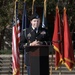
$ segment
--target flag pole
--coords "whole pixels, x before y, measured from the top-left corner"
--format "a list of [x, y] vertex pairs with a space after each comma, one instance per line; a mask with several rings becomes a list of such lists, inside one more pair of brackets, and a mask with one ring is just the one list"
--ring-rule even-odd
[[[44, 0], [44, 16], [46, 19], [46, 13], [47, 9], [46, 5], [47, 7], [47, 0]], [[50, 75], [52, 75], [52, 65], [53, 55], [53, 51], [51, 57], [51, 62], [50, 71]]]
[[[61, 75], [61, 67], [60, 65], [59, 75]], [[58, 1], [56, 6], [58, 9], [59, 1], [59, 0]]]
[[[61, 66], [58, 68], [60, 68], [59, 73], [59, 75], [61, 75]], [[60, 17], [60, 23], [61, 21], [61, 15]], [[59, 27], [60, 29], [61, 31], [61, 27]], [[59, 0], [58, 0], [58, 4], [59, 2]], [[58, 6], [58, 5], [57, 4], [57, 6]], [[61, 26], [61, 23], [60, 24]], [[61, 41], [61, 43], [62, 43], [62, 42]], [[63, 50], [62, 49], [62, 51], [63, 51]]]
[[15, 0], [15, 4], [14, 7], [15, 5], [14, 10], [14, 15], [15, 13], [14, 17], [15, 23], [17, 23], [16, 20], [16, 2], [19, 0]]
[[[44, 16], [46, 19], [46, 15], [47, 7], [47, 0], [44, 0]], [[50, 75], [52, 75], [52, 67], [53, 57], [53, 53], [52, 51], [51, 60], [51, 64], [50, 71]], [[50, 49], [50, 48], [49, 47], [49, 49]]]
[[[24, 51], [23, 49], [22, 61], [22, 75], [24, 75], [24, 69], [26, 68], [26, 64], [24, 62]], [[27, 0], [24, 0], [24, 4], [26, 1]]]
[[[15, 0], [14, 14], [16, 15], [14, 17], [15, 18], [15, 24], [17, 24], [17, 12], [16, 12], [16, 8], [17, 6], [16, 6], [16, 2], [18, 2], [18, 0]], [[17, 30], [17, 27], [16, 27], [16, 30]], [[17, 25], [16, 25], [17, 26]]]
[[45, 28], [46, 27], [45, 23], [46, 25], [46, 12], [47, 0], [44, 0], [44, 7], [43, 12], [42, 23], [42, 28]]
[[47, 0], [44, 0], [44, 15], [46, 19], [46, 12]]
[[33, 0], [32, 3], [32, 15], [34, 11], [34, 6], [35, 0]]
[[[24, 70], [26, 66], [24, 63], [24, 51], [23, 49], [22, 61], [22, 75], [24, 75]], [[24, 0], [24, 4], [26, 1], [27, 0]]]
[[23, 1], [26, 2], [26, 0]]

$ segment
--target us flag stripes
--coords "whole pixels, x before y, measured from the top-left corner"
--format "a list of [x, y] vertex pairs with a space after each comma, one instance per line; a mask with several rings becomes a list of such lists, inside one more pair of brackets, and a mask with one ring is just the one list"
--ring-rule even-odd
[[14, 22], [13, 20], [14, 24], [13, 22], [12, 33], [12, 65], [13, 75], [20, 75], [20, 58], [19, 54], [20, 56], [19, 52], [19, 48], [20, 36], [20, 25], [18, 17], [18, 1], [15, 1], [15, 5], [14, 16]]

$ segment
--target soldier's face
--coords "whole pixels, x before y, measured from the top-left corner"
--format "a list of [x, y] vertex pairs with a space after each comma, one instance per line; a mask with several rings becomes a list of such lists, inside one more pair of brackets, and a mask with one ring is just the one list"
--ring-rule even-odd
[[37, 28], [40, 26], [40, 19], [32, 19], [31, 22], [32, 27]]

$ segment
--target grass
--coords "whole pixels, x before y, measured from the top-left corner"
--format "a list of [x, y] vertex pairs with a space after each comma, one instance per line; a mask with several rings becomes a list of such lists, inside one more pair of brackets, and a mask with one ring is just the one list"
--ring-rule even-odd
[[0, 50], [0, 54], [11, 54], [12, 52], [12, 50]]
[[[8, 50], [0, 50], [0, 54], [12, 54], [12, 50], [10, 49]], [[24, 51], [20, 50], [20, 54], [23, 54], [23, 52]]]

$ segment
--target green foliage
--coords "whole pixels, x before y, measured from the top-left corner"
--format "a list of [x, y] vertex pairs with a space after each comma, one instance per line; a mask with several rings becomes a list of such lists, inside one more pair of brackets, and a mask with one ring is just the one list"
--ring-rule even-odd
[[0, 31], [6, 26], [10, 23], [11, 17], [10, 19], [11, 15], [12, 10], [11, 12], [12, 6], [12, 0], [0, 0]]
[[12, 54], [11, 50], [12, 52], [11, 48], [10, 50], [0, 50], [0, 54]]
[[[47, 14], [53, 14], [50, 16], [53, 16], [54, 18], [55, 14], [55, 8], [58, 3], [60, 15], [63, 15], [63, 11], [64, 5], [67, 9], [67, 12], [69, 24], [71, 32], [74, 30], [75, 30], [75, 0], [47, 0]], [[0, 33], [6, 26], [10, 25], [10, 27], [12, 23], [12, 19], [14, 15], [13, 13], [14, 9], [15, 0], [0, 0]], [[19, 18], [22, 19], [23, 6], [24, 0], [18, 0], [19, 4], [18, 10]], [[27, 4], [27, 6], [26, 4], [27, 8], [28, 16], [31, 14], [32, 6], [32, 1], [34, 0], [26, 0]], [[38, 6], [43, 7], [44, 5], [44, 0], [35, 0], [35, 5]], [[11, 50], [0, 50], [0, 54], [9, 54], [10, 53], [11, 55]]]
[[[75, 20], [75, 1], [73, 0], [47, 0], [47, 12], [48, 14], [51, 13], [55, 14], [55, 8], [57, 4], [57, 2], [60, 10], [61, 11], [63, 11], [63, 7], [66, 6], [67, 10], [68, 17], [70, 26], [73, 25], [74, 25], [75, 21], [74, 18]], [[8, 25], [11, 25], [11, 23], [13, 16], [14, 4], [15, 0], [0, 0], [0, 31], [5, 27]], [[32, 1], [34, 0], [26, 0], [27, 4], [27, 8], [28, 14], [31, 14], [32, 6]], [[22, 16], [23, 6], [23, 4], [24, 0], [18, 0], [19, 4], [19, 12], [20, 16]], [[38, 6], [42, 6], [43, 8], [44, 4], [44, 0], [35, 0], [35, 5]]]

